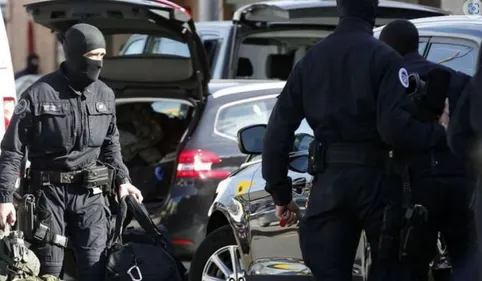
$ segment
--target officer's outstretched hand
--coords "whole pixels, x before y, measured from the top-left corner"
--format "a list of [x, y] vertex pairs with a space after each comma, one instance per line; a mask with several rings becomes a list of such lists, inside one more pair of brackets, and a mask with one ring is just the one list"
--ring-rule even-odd
[[16, 211], [14, 206], [13, 203], [0, 203], [0, 228], [4, 230], [7, 223], [13, 226], [15, 224], [16, 218]]
[[276, 206], [276, 215], [280, 220], [280, 226], [283, 227], [286, 225], [289, 226], [296, 224], [301, 217], [301, 213], [299, 208], [297, 204], [292, 200], [291, 202], [284, 206]]
[[142, 192], [130, 183], [124, 183], [126, 184], [121, 184], [118, 189], [118, 194], [119, 198], [122, 198], [127, 195], [132, 195], [136, 198], [139, 203], [142, 203], [143, 199]]

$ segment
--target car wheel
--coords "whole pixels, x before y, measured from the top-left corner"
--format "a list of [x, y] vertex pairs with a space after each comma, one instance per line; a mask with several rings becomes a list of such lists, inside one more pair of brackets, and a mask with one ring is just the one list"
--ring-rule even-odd
[[225, 225], [209, 234], [202, 242], [199, 246], [192, 261], [189, 276], [189, 281], [206, 281], [215, 280], [238, 281], [246, 281], [245, 272], [240, 263], [240, 255], [233, 232], [230, 225]]

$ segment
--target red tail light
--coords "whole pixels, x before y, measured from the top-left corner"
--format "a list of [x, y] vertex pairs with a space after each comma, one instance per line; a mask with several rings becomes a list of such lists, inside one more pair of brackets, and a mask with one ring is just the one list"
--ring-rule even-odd
[[12, 97], [3, 97], [3, 107], [4, 115], [5, 129], [7, 128], [10, 122], [15, 106], [15, 99]]
[[187, 150], [181, 152], [179, 156], [177, 170], [177, 178], [200, 178], [202, 179], [209, 178], [225, 179], [230, 173], [229, 171], [220, 169], [212, 169], [212, 165], [219, 163], [222, 161], [215, 153], [209, 151], [203, 150]]

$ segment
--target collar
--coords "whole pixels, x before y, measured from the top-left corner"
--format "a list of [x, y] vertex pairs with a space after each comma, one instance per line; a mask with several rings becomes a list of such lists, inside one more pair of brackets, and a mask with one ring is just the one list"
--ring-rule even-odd
[[62, 62], [60, 66], [58, 71], [61, 76], [65, 79], [68, 84], [69, 87], [76, 95], [80, 96], [86, 93], [90, 93], [93, 92], [93, 84], [95, 83], [92, 83], [86, 86], [85, 88], [81, 89], [76, 89], [75, 84], [75, 83], [69, 79], [67, 65], [66, 67], [65, 62]]
[[404, 61], [415, 61], [424, 60], [424, 57], [419, 54], [418, 51], [414, 51], [414, 52], [409, 53], [404, 56]]
[[357, 32], [366, 33], [372, 35], [373, 35], [373, 25], [364, 19], [351, 17], [342, 17], [339, 19], [339, 23], [335, 30], [335, 32]]

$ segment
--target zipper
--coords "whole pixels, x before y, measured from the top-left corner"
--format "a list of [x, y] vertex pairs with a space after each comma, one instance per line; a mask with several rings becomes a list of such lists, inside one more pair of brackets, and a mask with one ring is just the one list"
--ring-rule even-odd
[[[83, 136], [85, 135], [84, 124], [85, 124], [84, 120], [84, 116], [82, 106], [82, 100], [84, 96], [83, 94], [79, 96], [78, 101], [78, 106], [80, 117], [80, 133], [81, 135], [79, 136], [79, 149], [83, 149], [85, 146], [84, 139], [87, 139]], [[80, 146], [81, 144], [82, 146], [81, 148]]]

